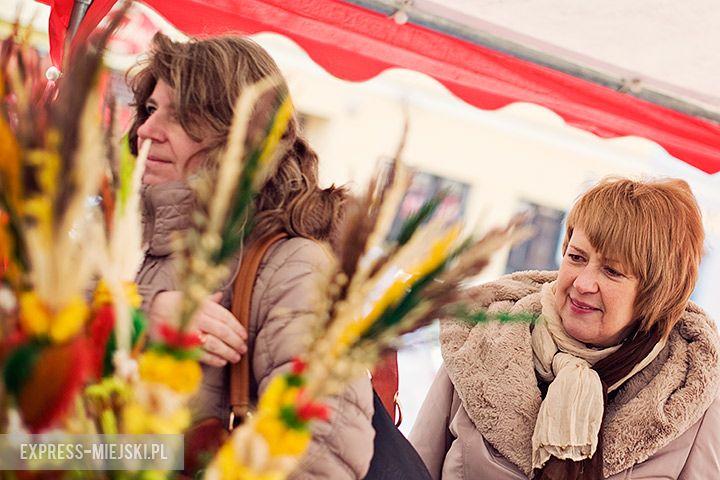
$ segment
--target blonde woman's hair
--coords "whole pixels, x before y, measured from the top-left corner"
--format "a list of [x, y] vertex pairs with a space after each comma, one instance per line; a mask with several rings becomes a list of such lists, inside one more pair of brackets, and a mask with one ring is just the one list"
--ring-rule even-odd
[[697, 280], [700, 260], [703, 252], [704, 233], [700, 210], [688, 184], [680, 179], [666, 179], [639, 181], [617, 178], [606, 178], [580, 197], [568, 215], [562, 252], [565, 253], [574, 228], [582, 228], [594, 249], [604, 256], [621, 262], [639, 281], [634, 310], [635, 319], [639, 321], [641, 331], [647, 332], [656, 324], [664, 338], [668, 336], [686, 307]]
[[[158, 32], [154, 37], [149, 55], [141, 70], [129, 80], [134, 97], [132, 105], [135, 109], [135, 116], [130, 128], [129, 137], [131, 148], [137, 153], [137, 130], [149, 117], [146, 104], [158, 81], [162, 80], [174, 90], [174, 106], [178, 121], [188, 135], [195, 141], [203, 140], [207, 146], [199, 153], [209, 159], [206, 167], [211, 168], [227, 141], [232, 120], [235, 102], [244, 88], [266, 78], [272, 78], [277, 81], [274, 94], [287, 94], [288, 88], [277, 65], [264, 49], [250, 39], [231, 35], [202, 39], [192, 39], [187, 42], [177, 42]], [[318, 157], [300, 135], [297, 118], [293, 118], [283, 140], [291, 147], [279, 163], [276, 171], [261, 190], [255, 201], [255, 227], [253, 236], [258, 237], [284, 231], [290, 235], [320, 240], [329, 240], [342, 213], [347, 191], [341, 188], [320, 189], [318, 185]], [[256, 108], [251, 119], [249, 136], [269, 122], [272, 108]]]

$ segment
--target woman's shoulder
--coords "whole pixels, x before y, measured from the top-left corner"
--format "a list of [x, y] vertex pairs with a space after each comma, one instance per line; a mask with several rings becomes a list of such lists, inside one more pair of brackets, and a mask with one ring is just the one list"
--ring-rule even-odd
[[[493, 314], [505, 313], [516, 314], [539, 314], [541, 309], [540, 292], [542, 286], [555, 280], [558, 273], [541, 271], [525, 271], [503, 276], [494, 281], [469, 288], [462, 293], [460, 302], [472, 311], [481, 309]], [[477, 351], [485, 349], [487, 345], [507, 342], [507, 346], [513, 345], [512, 351], [526, 350], [520, 346], [529, 346], [529, 328], [523, 322], [494, 322], [475, 324], [451, 318], [441, 319], [440, 345], [444, 356], [465, 355], [474, 355]]]
[[703, 341], [712, 345], [716, 350], [720, 350], [720, 335], [718, 335], [718, 330], [716, 321], [709, 316], [700, 306], [690, 300], [678, 323], [676, 324], [675, 329], [686, 342]]
[[260, 265], [256, 277], [255, 286], [253, 295], [263, 297], [267, 294], [275, 296], [283, 296], [289, 291], [319, 290], [322, 280], [328, 277], [334, 264], [334, 257], [329, 247], [320, 242], [300, 237], [290, 237], [279, 241], [269, 248]]
[[712, 445], [716, 442], [720, 424], [720, 353], [717, 331], [713, 321], [696, 305], [689, 304], [681, 318], [671, 333], [666, 346], [653, 362], [626, 382], [606, 411], [604, 424], [606, 443], [604, 447], [607, 472], [616, 473], [653, 456], [660, 458], [669, 451], [663, 448], [673, 443], [672, 451], [679, 451], [680, 446], [685, 445], [686, 451], [695, 442], [712, 437]]
[[[256, 275], [252, 292], [251, 311], [251, 327], [256, 329], [267, 323], [272, 312], [277, 316], [285, 318], [286, 316], [297, 317], [299, 312], [310, 312], [319, 302], [331, 269], [331, 255], [321, 243], [303, 238], [293, 237], [281, 240], [271, 246], [261, 262]], [[276, 326], [284, 323], [275, 321]]]
[[676, 368], [677, 372], [685, 372], [687, 378], [686, 383], [697, 382], [700, 387], [711, 392], [710, 396], [713, 397], [720, 388], [720, 338], [716, 322], [701, 308], [692, 302], [689, 302], [683, 314], [670, 335], [669, 346], [673, 351], [684, 352], [682, 360]]
[[521, 300], [534, 294], [538, 294], [543, 285], [554, 281], [557, 277], [557, 272], [551, 271], [521, 271], [503, 276], [493, 281], [475, 286], [466, 290], [465, 294], [466, 298], [474, 307], [481, 308], [498, 307], [503, 304], [512, 305]]
[[270, 268], [271, 270], [294, 264], [308, 265], [316, 269], [324, 270], [332, 264], [334, 258], [330, 247], [326, 244], [318, 241], [300, 237], [290, 237], [280, 241], [269, 250], [262, 263], [261, 268]]

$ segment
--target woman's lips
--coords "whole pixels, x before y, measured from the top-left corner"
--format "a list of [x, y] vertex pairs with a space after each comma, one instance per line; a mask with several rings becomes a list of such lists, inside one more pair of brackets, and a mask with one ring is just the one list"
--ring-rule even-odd
[[600, 311], [600, 309], [574, 299], [571, 297], [569, 297], [571, 306], [571, 308], [574, 312], [582, 314], [591, 313], [596, 311]]
[[147, 160], [148, 162], [163, 163], [171, 163], [173, 162], [155, 157], [149, 156], [148, 155]]

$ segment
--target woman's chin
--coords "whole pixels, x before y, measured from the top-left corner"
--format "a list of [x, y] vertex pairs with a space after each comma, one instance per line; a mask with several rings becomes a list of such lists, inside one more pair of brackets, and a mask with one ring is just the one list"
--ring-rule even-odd
[[607, 348], [619, 343], [614, 337], [612, 338], [595, 333], [590, 333], [593, 331], [587, 326], [583, 327], [583, 326], [569, 322], [567, 326], [564, 324], [565, 332], [571, 337], [589, 347], [596, 348]]
[[142, 181], [142, 185], [154, 185], [164, 183], [172, 180], [168, 179], [166, 175], [159, 175], [152, 172], [146, 170], [143, 176]]
[[567, 321], [563, 319], [562, 324], [567, 334], [571, 337], [580, 342], [591, 345], [597, 340], [597, 336], [591, 333], [592, 329], [591, 328], [590, 322], [586, 321], [571, 320]]

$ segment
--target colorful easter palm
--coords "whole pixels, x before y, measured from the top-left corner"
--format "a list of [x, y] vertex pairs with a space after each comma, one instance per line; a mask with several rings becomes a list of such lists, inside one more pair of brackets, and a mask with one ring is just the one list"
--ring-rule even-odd
[[[260, 398], [255, 415], [235, 431], [208, 469], [207, 479], [283, 479], [294, 469], [311, 441], [311, 421], [325, 420], [332, 414], [322, 402], [328, 396], [336, 394], [374, 365], [383, 351], [393, 347], [400, 334], [423, 325], [443, 315], [455, 315], [472, 322], [485, 321], [490, 317], [483, 312], [472, 312], [462, 307], [459, 299], [462, 283], [478, 275], [488, 263], [493, 252], [527, 234], [516, 219], [503, 229], [492, 231], [480, 239], [462, 237], [460, 224], [435, 215], [442, 200], [443, 193], [427, 202], [405, 222], [397, 241], [386, 242], [395, 216], [409, 183], [405, 169], [399, 161], [395, 161], [381, 189], [372, 183], [363, 197], [350, 206], [340, 240], [340, 254], [336, 272], [321, 288], [324, 300], [318, 307], [306, 354], [294, 360], [291, 371], [272, 380]], [[520, 316], [499, 320], [526, 320]]]
[[[108, 147], [112, 125], [103, 127], [99, 86], [102, 72], [102, 47], [121, 18], [122, 10], [99, 35], [74, 50], [64, 76], [55, 84], [44, 79], [36, 52], [23, 42], [21, 27], [3, 43], [0, 74], [0, 267], [0, 338], [4, 345], [3, 367], [6, 389], [20, 413], [25, 426], [34, 432], [62, 424], [74, 431], [141, 433], [180, 433], [190, 422], [186, 402], [201, 379], [199, 338], [186, 329], [199, 300], [228, 274], [224, 264], [240, 249], [251, 228], [253, 198], [285, 149], [282, 139], [294, 110], [285, 92], [277, 93], [268, 127], [255, 138], [247, 139], [247, 128], [257, 100], [275, 85], [270, 80], [246, 89], [238, 102], [227, 148], [219, 160], [217, 169], [198, 179], [198, 210], [193, 217], [196, 227], [178, 246], [184, 303], [179, 320], [159, 326], [159, 335], [143, 352], [145, 321], [138, 309], [139, 299], [133, 280], [142, 256], [138, 200], [144, 160], [150, 145], [143, 145], [137, 160], [130, 155], [126, 142], [118, 149]], [[82, 390], [88, 411], [79, 422], [64, 415]], [[93, 291], [91, 303], [86, 300], [88, 291]]]
[[[3, 42], [0, 76], [1, 111], [0, 118], [0, 206], [3, 268], [0, 281], [18, 302], [3, 315], [4, 369], [5, 384], [27, 427], [34, 432], [45, 429], [62, 417], [88, 376], [91, 352], [84, 330], [91, 312], [84, 297], [95, 273], [103, 242], [102, 221], [88, 202], [98, 191], [103, 174], [105, 135], [102, 126], [97, 78], [101, 73], [101, 54], [97, 51], [89, 51], [90, 45], [75, 50], [72, 57], [74, 65], [62, 81], [62, 88], [46, 80], [41, 72], [37, 53], [21, 41], [22, 30], [17, 26], [14, 35]], [[103, 45], [116, 23], [99, 34], [98, 45]]]

